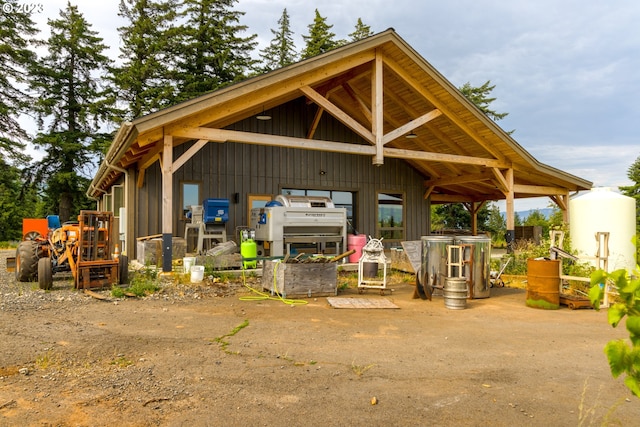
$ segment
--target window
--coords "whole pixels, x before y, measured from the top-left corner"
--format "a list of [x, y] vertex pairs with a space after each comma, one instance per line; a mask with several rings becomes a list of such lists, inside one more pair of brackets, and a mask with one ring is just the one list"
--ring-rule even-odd
[[120, 208], [125, 207], [124, 200], [124, 187], [121, 185], [117, 185], [112, 187], [113, 201], [113, 212], [114, 216], [119, 217], [120, 213]]
[[404, 216], [403, 195], [398, 193], [384, 193], [380, 192], [378, 196], [377, 223], [377, 235], [389, 242], [399, 242], [404, 240]]
[[184, 218], [189, 210], [191, 205], [200, 205], [201, 201], [200, 192], [201, 184], [197, 182], [183, 182], [181, 185], [181, 204]]
[[288, 189], [283, 189], [281, 194], [286, 195], [311, 196], [316, 196], [329, 197], [333, 202], [336, 208], [345, 208], [348, 224], [348, 233], [353, 233], [353, 230], [357, 228], [354, 216], [354, 207], [355, 193], [345, 191], [323, 190]]
[[103, 210], [106, 211], [112, 211], [112, 194], [110, 193], [108, 193], [103, 196]]

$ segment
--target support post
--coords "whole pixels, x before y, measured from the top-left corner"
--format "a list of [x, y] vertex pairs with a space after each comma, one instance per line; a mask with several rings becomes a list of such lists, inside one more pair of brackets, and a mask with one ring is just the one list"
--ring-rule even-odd
[[515, 219], [514, 200], [515, 196], [514, 189], [514, 173], [512, 168], [507, 169], [505, 178], [507, 183], [506, 200], [506, 233], [505, 237], [508, 252], [513, 252], [513, 243], [515, 239]]
[[172, 178], [173, 158], [173, 137], [170, 135], [164, 135], [164, 144], [162, 156], [162, 246], [162, 273], [171, 273], [172, 269], [172, 224], [173, 220], [172, 213], [172, 196], [173, 182]]
[[384, 162], [383, 148], [384, 129], [383, 125], [384, 117], [383, 105], [384, 101], [383, 96], [383, 61], [381, 52], [377, 51], [374, 63], [374, 69], [372, 75], [372, 104], [373, 108], [372, 115], [372, 132], [375, 139], [376, 153], [373, 159], [373, 164], [380, 167]]

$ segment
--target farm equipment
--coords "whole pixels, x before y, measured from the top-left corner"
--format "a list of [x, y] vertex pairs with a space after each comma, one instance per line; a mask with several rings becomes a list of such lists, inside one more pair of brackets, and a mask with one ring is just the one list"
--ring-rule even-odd
[[118, 254], [117, 245], [111, 239], [114, 218], [112, 212], [81, 211], [77, 222], [64, 223], [58, 228], [50, 228], [46, 236], [38, 232], [27, 232], [16, 250], [16, 256], [7, 260], [7, 269], [15, 271], [16, 280], [23, 282], [37, 280], [41, 289], [50, 290], [53, 284], [53, 274], [60, 272], [71, 272], [74, 278], [74, 286], [79, 289], [98, 288], [120, 283], [126, 283], [128, 279], [128, 260], [126, 256]]

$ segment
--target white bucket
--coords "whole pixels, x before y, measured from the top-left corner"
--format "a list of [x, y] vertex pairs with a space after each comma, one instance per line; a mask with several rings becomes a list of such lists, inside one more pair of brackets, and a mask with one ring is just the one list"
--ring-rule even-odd
[[195, 265], [196, 258], [194, 257], [184, 257], [183, 260], [183, 268], [185, 273], [189, 273], [191, 270], [191, 266]]
[[204, 277], [204, 266], [198, 265], [193, 265], [190, 270], [191, 276], [191, 283], [195, 283], [202, 282]]

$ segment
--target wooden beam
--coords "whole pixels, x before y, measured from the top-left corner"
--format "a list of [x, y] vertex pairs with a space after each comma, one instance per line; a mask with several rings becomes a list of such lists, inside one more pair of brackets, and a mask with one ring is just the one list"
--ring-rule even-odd
[[430, 93], [398, 64], [393, 61], [384, 62], [391, 70], [408, 84], [414, 90], [441, 111], [449, 119], [494, 157], [501, 160], [505, 158], [499, 151], [493, 147], [464, 121], [446, 107], [444, 103], [440, 101], [437, 97]]
[[342, 86], [346, 92], [352, 99], [356, 101], [360, 110], [367, 119], [370, 124], [372, 120], [372, 113], [369, 107], [362, 98], [355, 91], [347, 81]]
[[460, 175], [460, 176], [449, 177], [429, 180], [424, 182], [424, 185], [428, 187], [432, 186], [436, 187], [441, 186], [462, 184], [466, 183], [471, 182], [483, 181], [491, 178], [491, 175], [485, 172], [481, 172], [483, 173]]
[[559, 195], [549, 195], [549, 197], [561, 210], [565, 210], [569, 207], [565, 200], [565, 196]]
[[384, 135], [383, 143], [386, 144], [410, 132], [420, 126], [429, 122], [442, 115], [442, 112], [437, 109], [435, 109], [407, 123]]
[[384, 98], [383, 75], [383, 59], [380, 51], [376, 48], [376, 55], [373, 66], [374, 70], [371, 83], [372, 91], [372, 133], [374, 137], [376, 152], [373, 161], [373, 165], [382, 165], [384, 162]]
[[137, 187], [142, 188], [144, 184], [144, 179], [146, 170], [153, 164], [157, 161], [161, 162], [160, 151], [160, 145], [154, 151], [149, 153], [142, 159], [138, 163], [139, 174], [137, 181]]
[[198, 98], [175, 107], [169, 107], [164, 114], [154, 114], [154, 119], [145, 121], [137, 126], [142, 131], [164, 125], [170, 119], [173, 124], [165, 126], [166, 134], [174, 134], [174, 127], [186, 126], [191, 127], [197, 127], [213, 123], [220, 128], [239, 120], [239, 116], [246, 116], [248, 110], [267, 108], [281, 104], [298, 96], [298, 89], [323, 82], [332, 76], [337, 76], [354, 68], [372, 61], [375, 55], [372, 49], [341, 57], [328, 58], [303, 64], [280, 72], [280, 80], [277, 84], [273, 84], [271, 79], [258, 77], [260, 84], [246, 84], [242, 83], [217, 91], [215, 96]]
[[563, 195], [549, 195], [550, 199], [555, 202], [557, 206], [561, 209], [563, 216], [563, 222], [569, 224], [569, 196], [567, 192]]
[[432, 193], [430, 197], [431, 202], [452, 203], [458, 203], [473, 202], [473, 200], [469, 197], [461, 195], [456, 195]]
[[423, 197], [425, 200], [429, 198], [435, 188], [435, 186], [432, 186], [428, 187], [423, 196]]
[[519, 194], [532, 194], [544, 196], [557, 195], [564, 195], [567, 193], [567, 189], [558, 187], [543, 186], [525, 185], [519, 185], [515, 184], [514, 187], [514, 191]]
[[375, 155], [375, 147], [367, 145], [355, 144], [316, 140], [309, 140], [300, 138], [235, 131], [222, 129], [202, 128], [185, 128], [174, 131], [173, 136], [191, 139], [205, 139], [209, 141], [220, 142], [234, 142], [261, 145], [266, 145], [291, 148], [320, 151], [331, 151], [350, 154], [369, 155]]
[[174, 161], [173, 168], [173, 174], [179, 169], [190, 159], [208, 143], [209, 141], [205, 139], [200, 139], [186, 151], [180, 157]]
[[338, 120], [368, 141], [374, 145], [375, 139], [372, 132], [357, 122], [350, 116], [309, 86], [304, 86], [299, 89], [306, 96], [324, 109]]
[[502, 168], [507, 168], [510, 166], [507, 162], [500, 160], [475, 157], [420, 151], [391, 148], [384, 148], [384, 155], [388, 157], [397, 158], [443, 162], [447, 162], [480, 166]]
[[318, 108], [315, 115], [311, 126], [308, 132], [307, 133], [307, 139], [313, 139], [313, 135], [314, 136], [318, 126], [324, 110], [322, 107], [318, 106]]
[[477, 215], [482, 206], [487, 202], [485, 201], [477, 202], [465, 202], [461, 204], [469, 211], [471, 218], [471, 229], [473, 235], [477, 235], [478, 228], [477, 225], [478, 224], [477, 219]]
[[499, 189], [506, 195], [509, 191], [509, 187], [508, 183], [506, 179], [500, 170], [501, 169], [495, 168], [491, 168], [491, 170], [496, 179], [496, 183]]

